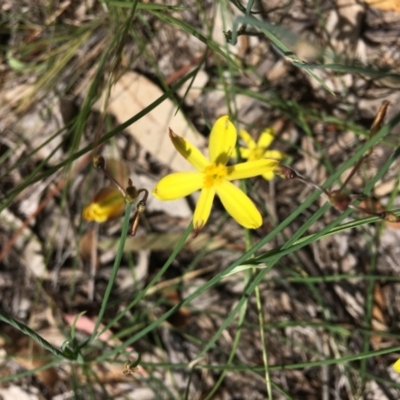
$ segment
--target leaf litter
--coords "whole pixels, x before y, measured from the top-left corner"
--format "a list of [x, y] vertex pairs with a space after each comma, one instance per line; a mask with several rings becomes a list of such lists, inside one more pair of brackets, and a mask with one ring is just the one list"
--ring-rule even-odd
[[[131, 178], [150, 189], [162, 175], [188, 167], [167, 139], [168, 126], [201, 148], [207, 148], [206, 133], [217, 117], [227, 112], [225, 87], [239, 87], [256, 92], [259, 97], [237, 90], [237, 118], [254, 136], [267, 126], [277, 125], [277, 148], [293, 157], [291, 165], [320, 184], [360, 146], [360, 126], [367, 130], [382, 100], [390, 100], [392, 116], [398, 112], [398, 81], [395, 77], [373, 78], [369, 74], [337, 73], [331, 69], [315, 70], [317, 74], [336, 95], [332, 96], [308, 74], [286, 62], [262, 36], [254, 35], [239, 40], [240, 69], [228, 78], [215, 72], [228, 66], [212, 51], [200, 67], [201, 79], [193, 84], [186, 99], [182, 93], [159, 106], [105, 144], [101, 152], [110, 158], [119, 157], [128, 165]], [[265, 277], [260, 284], [270, 366], [276, 366], [363, 353], [366, 343], [377, 350], [396, 345], [398, 338], [388, 334], [398, 331], [400, 288], [397, 278], [400, 262], [398, 229], [366, 225], [323, 239], [284, 258]], [[23, 230], [0, 263], [1, 307], [6, 312], [29, 325], [59, 347], [74, 318], [84, 310], [86, 325], [76, 324], [79, 341], [89, 335], [109, 276], [121, 227], [119, 219], [98, 227], [98, 241], [90, 234], [93, 224], [82, 225], [81, 210], [104, 182], [97, 172], [89, 169], [89, 159], [36, 214], [42, 201], [64, 176], [56, 175], [29, 186], [1, 213], [0, 240], [2, 250], [21, 226]], [[91, 364], [94, 380], [79, 367], [63, 362], [44, 371], [1, 382], [1, 395], [6, 399], [23, 393], [42, 398], [60, 398], [73, 390], [73, 375], [82, 394], [88, 381], [99, 399], [104, 392], [115, 398], [156, 398], [153, 384], [122, 372], [130, 350], [141, 352], [144, 363], [177, 362], [188, 366], [181, 369], [143, 368], [163, 383], [171, 398], [205, 398], [217, 382], [220, 373], [203, 368], [189, 368], [241, 297], [244, 289], [243, 274], [229, 275], [155, 330], [152, 337], [145, 336], [107, 362]], [[325, 62], [398, 70], [399, 13], [395, 2], [365, 5], [354, 2], [320, 2], [318, 11], [313, 2], [295, 0], [288, 8], [280, 2], [260, 2], [262, 16], [296, 34], [292, 49], [296, 54], [306, 47], [312, 63], [322, 57]], [[51, 138], [63, 125], [61, 112], [54, 101], [70, 78], [77, 81], [73, 65], [80, 66], [82, 83], [70, 89], [76, 103], [81, 107], [94, 71], [92, 62], [100, 48], [92, 47], [95, 51], [84, 64], [78, 53], [60, 76], [55, 87], [41, 94], [33, 108], [19, 114], [19, 104], [30, 91], [37, 75], [13, 68], [1, 58], [2, 91], [1, 118], [1, 189], [3, 201], [42, 161], [47, 169], [71, 156], [61, 135]], [[148, 106], [165, 92], [161, 79], [174, 81], [176, 72], [198, 67], [206, 48], [197, 39], [150, 16], [142, 30], [153, 39], [146, 44], [150, 55], [133, 57], [140, 49], [136, 42], [126, 44], [125, 69], [110, 90], [107, 116], [100, 134], [105, 134]], [[187, 243], [167, 274], [128, 315], [105, 332], [126, 339], [137, 321], [146, 326], [238, 258], [245, 249], [242, 231], [231, 221], [224, 219], [223, 209], [217, 205], [209, 229]], [[113, 289], [113, 301], [103, 323], [108, 323], [159, 270], [191, 220], [194, 200], [179, 203], [151, 204], [136, 237], [128, 239], [120, 275], [129, 277], [130, 286], [121, 284]], [[351, 363], [300, 369], [271, 370], [271, 380], [294, 398], [329, 398], [329, 392], [339, 398], [398, 399], [400, 394], [391, 366], [399, 354], [371, 358], [367, 363], [368, 374], [361, 377], [360, 366]], [[229, 371], [213, 399], [248, 398], [263, 399], [267, 396], [262, 372], [250, 369], [263, 366], [262, 349], [255, 298], [250, 298], [234, 363], [245, 370]], [[273, 183], [254, 181], [254, 198], [259, 203], [273, 204], [275, 221], [265, 219], [264, 226], [252, 236], [256, 242], [307, 198], [312, 190], [277, 178]], [[48, 356], [31, 341], [21, 340], [2, 323], [4, 340], [0, 376], [9, 377], [42, 365]], [[31, 31], [33, 43], [48, 34], [51, 17], [66, 26], [83, 25], [92, 17], [104, 18], [103, 10], [65, 1], [44, 20], [35, 12], [31, 18], [44, 29]], [[377, 156], [355, 177], [351, 191], [360, 191], [382, 165], [393, 147], [398, 146], [398, 126], [376, 149]], [[232, 347], [238, 326], [231, 322], [199, 365], [225, 365]], [[398, 161], [373, 189], [380, 203], [398, 209], [398, 196], [390, 200], [390, 195], [398, 190]], [[282, 232], [285, 236], [267, 244], [265, 251], [281, 245], [324, 203], [317, 201]], [[80, 148], [94, 144], [100, 107], [95, 104], [88, 119]], [[175, 13], [205, 34], [209, 27], [193, 9]], [[338, 215], [332, 208], [308, 232], [318, 232]], [[136, 276], [134, 265], [140, 251], [146, 250], [144, 272]], [[106, 339], [94, 350], [98, 356], [119, 342]], [[27, 34], [17, 29], [12, 32], [10, 44], [23, 42]], [[214, 14], [215, 2], [204, 2], [204, 10], [211, 18]], [[311, 288], [299, 280], [306, 277], [320, 278]], [[286, 398], [280, 391], [274, 391], [274, 399]], [[97, 253], [90, 267], [92, 246]], [[355, 278], [333, 280], [344, 274]], [[240, 15], [232, 4], [231, 15]], [[6, 1], [1, 8], [15, 7]], [[219, 19], [213, 26], [225, 26]], [[370, 319], [365, 318], [370, 306]]]

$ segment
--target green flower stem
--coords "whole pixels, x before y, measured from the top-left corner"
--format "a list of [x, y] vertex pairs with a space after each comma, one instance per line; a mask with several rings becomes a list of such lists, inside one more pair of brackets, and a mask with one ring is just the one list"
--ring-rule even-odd
[[[225, 365], [231, 365], [233, 360], [237, 353], [238, 348], [242, 333], [242, 329], [245, 319], [248, 303], [247, 299], [246, 299], [239, 311], [238, 321], [237, 324], [237, 328], [235, 332], [235, 336], [233, 342], [230, 353]], [[220, 387], [228, 372], [229, 371], [224, 369], [221, 373], [217, 381], [214, 385], [212, 389], [204, 399], [205, 400], [209, 400], [213, 398], [215, 393]], [[248, 250], [251, 246], [251, 240], [249, 230], [245, 230], [244, 233], [245, 234], [246, 250]], [[251, 277], [251, 272], [246, 270], [244, 279], [247, 285]], [[242, 190], [246, 193], [246, 185], [244, 181], [241, 181], [240, 186]]]
[[[191, 222], [169, 257], [162, 267], [144, 289], [140, 291], [136, 297], [126, 306], [124, 311], [120, 312], [116, 317], [112, 319], [104, 329], [108, 329], [115, 325], [123, 316], [144, 298], [148, 290], [153, 287], [156, 282], [162, 277], [170, 266], [171, 266], [177, 255], [182, 249], [186, 241], [193, 230], [193, 225]], [[116, 347], [108, 353], [106, 352], [95, 360], [99, 362], [106, 360], [118, 353], [125, 351], [126, 347], [131, 345], [137, 341], [140, 337], [145, 335], [154, 329], [171, 315], [176, 312], [179, 308], [183, 306], [182, 302], [175, 306], [174, 306], [155, 321], [153, 322], [136, 334], [132, 336], [122, 344]]]
[[[268, 395], [268, 399], [273, 399], [272, 390], [272, 384], [271, 380], [269, 364], [268, 347], [267, 341], [265, 335], [265, 330], [269, 329], [265, 325], [263, 313], [262, 301], [259, 284], [255, 288], [255, 293], [256, 299], [257, 309], [259, 320], [259, 325], [260, 337], [262, 349], [263, 360], [264, 366], [264, 375], [267, 393]], [[253, 268], [253, 276], [257, 275], [256, 274], [256, 270], [257, 269]]]
[[104, 316], [108, 303], [112, 288], [116, 279], [117, 274], [120, 264], [123, 253], [126, 240], [129, 229], [130, 215], [131, 215], [132, 205], [130, 202], [126, 202], [125, 216], [123, 222], [122, 230], [119, 245], [113, 267], [109, 281], [103, 298], [100, 311], [97, 318], [93, 332], [89, 339], [89, 342], [93, 340], [97, 334], [98, 329], [101, 322]]

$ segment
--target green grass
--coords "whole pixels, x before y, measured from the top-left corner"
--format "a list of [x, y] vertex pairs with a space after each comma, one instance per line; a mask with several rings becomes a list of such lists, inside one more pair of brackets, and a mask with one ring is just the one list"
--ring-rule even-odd
[[[348, 211], [329, 214], [336, 216], [327, 223], [324, 218], [331, 205], [314, 206], [321, 193], [316, 191], [300, 204], [294, 203], [294, 210], [262, 237], [243, 231], [243, 248], [226, 245], [223, 254], [229, 253], [231, 259], [193, 288], [190, 278], [173, 284], [171, 288], [186, 294], [176, 302], [169, 302], [167, 293], [153, 288], [172, 274], [175, 263], [186, 262], [185, 275], [201, 269], [212, 253], [208, 248], [223, 229], [224, 220], [209, 231], [205, 246], [185, 261], [186, 244], [191, 242], [192, 226], [175, 235], [167, 251], [158, 258], [164, 260], [142, 285], [138, 283], [129, 295], [114, 293], [121, 260], [135, 270], [135, 262], [129, 251], [132, 239], [127, 237], [132, 206], [128, 206], [117, 237], [100, 240], [99, 248], [106, 242], [115, 250], [114, 262], [104, 293], [95, 295], [103, 300], [95, 305], [95, 326], [92, 335], [85, 335], [60, 321], [66, 340], [61, 349], [53, 346], [26, 323], [0, 310], [0, 319], [35, 341], [54, 357], [48, 365], [0, 378], [0, 382], [16, 381], [47, 367], [72, 365], [70, 385], [77, 394], [79, 390], [94, 399], [99, 386], [105, 399], [112, 396], [97, 374], [94, 364], [107, 362], [120, 366], [121, 376], [124, 362], [140, 354], [163, 348], [165, 339], [162, 333], [167, 331], [192, 347], [192, 362], [173, 362], [169, 359], [150, 361], [144, 357], [139, 363], [150, 375], [140, 383], [157, 393], [162, 389], [165, 393], [157, 398], [191, 398], [193, 385], [205, 371], [213, 375], [214, 387], [205, 386], [200, 398], [214, 399], [233, 373], [241, 374], [251, 382], [263, 381], [263, 394], [267, 398], [298, 398], [298, 393], [282, 384], [282, 373], [292, 383], [291, 369], [319, 374], [320, 368], [329, 367], [332, 374], [342, 376], [349, 384], [348, 395], [361, 398], [367, 381], [375, 381], [391, 389], [400, 389], [399, 385], [380, 369], [371, 367], [377, 360], [387, 368], [395, 359], [400, 347], [393, 345], [400, 337], [395, 326], [387, 331], [374, 331], [371, 325], [375, 283], [381, 281], [395, 285], [399, 279], [395, 276], [379, 273], [379, 242], [383, 227], [370, 234], [365, 228], [378, 221], [377, 217], [360, 217]], [[185, 83], [191, 82], [206, 62], [206, 54], [212, 54], [215, 67], [212, 72], [215, 85], [203, 89], [223, 93], [232, 118], [237, 124], [240, 107], [237, 102], [238, 95], [255, 100], [291, 121], [295, 129], [314, 140], [319, 165], [324, 165], [330, 175], [322, 187], [329, 188], [371, 148], [384, 140], [400, 120], [399, 112], [370, 139], [367, 131], [356, 119], [343, 120], [328, 111], [315, 109], [309, 104], [287, 97], [279, 87], [271, 87], [263, 92], [252, 86], [244, 87], [237, 78], [250, 73], [258, 74], [254, 65], [245, 65], [232, 51], [240, 36], [251, 33], [267, 39], [277, 53], [297, 74], [306, 73], [316, 80], [329, 99], [332, 94], [328, 86], [314, 71], [321, 69], [337, 75], [346, 73], [358, 76], [400, 78], [397, 74], [375, 68], [335, 63], [324, 64], [324, 57], [311, 65], [300, 60], [290, 46], [292, 33], [288, 28], [257, 19], [252, 14], [253, 1], [245, 9], [239, 2], [221, 2], [222, 13], [232, 13], [232, 3], [242, 12], [226, 30], [229, 43], [219, 44], [211, 37], [207, 15], [200, 1], [193, 3], [202, 19], [202, 29], [185, 19], [188, 8], [181, 4], [173, 6], [123, 1], [97, 2], [90, 19], [81, 21], [79, 26], [68, 25], [68, 19], [59, 19], [46, 27], [44, 20], [52, 8], [43, 7], [42, 31], [34, 43], [24, 41], [7, 49], [6, 69], [16, 80], [30, 76], [34, 81], [31, 94], [14, 105], [13, 112], [20, 117], [54, 91], [73, 92], [82, 80], [89, 76], [86, 94], [82, 98], [80, 110], [70, 125], [58, 129], [37, 148], [28, 148], [21, 158], [14, 160], [12, 150], [2, 153], [0, 160], [0, 175], [3, 180], [30, 165], [23, 177], [15, 186], [1, 194], [0, 213], [13, 208], [23, 193], [48, 179], [66, 179], [59, 196], [64, 199], [52, 205], [67, 214], [69, 194], [75, 178], [91, 175], [91, 182], [102, 179], [98, 173], [89, 172], [89, 166], [77, 171], [73, 162], [101, 151], [101, 147], [122, 135], [124, 130], [170, 97], [179, 106], [186, 103], [175, 94]], [[104, 131], [107, 119], [102, 109], [95, 122], [90, 124], [93, 105], [125, 71], [135, 68], [137, 61], [143, 61], [165, 92], [157, 100], [118, 126]], [[371, 246], [366, 251], [371, 262], [370, 269], [362, 273], [325, 273], [321, 277], [302, 272], [308, 269], [299, 256], [301, 250], [331, 236], [346, 233], [353, 229], [360, 235], [364, 234]], [[155, 26], [160, 30], [166, 27], [189, 38], [194, 38], [203, 44], [204, 54], [203, 60], [172, 85], [167, 84], [165, 74], [151, 50], [158, 38]], [[227, 314], [218, 316], [219, 325], [214, 325], [206, 340], [185, 326], [179, 327], [167, 322], [183, 308], [189, 308], [192, 320], [210, 316], [195, 302], [214, 293], [222, 293], [227, 277], [242, 284], [243, 291], [234, 298]], [[341, 323], [325, 297], [322, 285], [345, 285], [357, 279], [365, 284], [362, 321], [355, 320], [352, 328]], [[300, 314], [291, 319], [270, 319], [266, 307], [265, 285], [291, 295], [301, 290], [317, 310], [318, 318], [302, 319]], [[365, 141], [338, 165], [334, 166], [312, 130], [316, 122], [333, 125], [339, 131], [351, 130]], [[318, 346], [283, 334], [284, 330], [296, 327], [306, 328], [320, 333], [330, 343], [330, 352], [323, 352]], [[49, 290], [43, 281], [34, 280], [43, 290], [39, 295], [41, 304], [49, 304], [56, 316], [68, 311], [78, 293], [78, 280], [71, 280], [67, 306], [61, 310], [59, 303], [49, 301]], [[370, 194], [374, 186], [395, 164], [400, 149], [396, 148], [373, 178], [365, 184], [364, 194]], [[54, 143], [68, 133], [70, 145], [61, 160], [56, 152], [60, 145], [45, 159], [37, 159], [40, 150]], [[71, 263], [79, 270], [79, 247], [86, 225], [74, 214], [70, 221], [77, 235]], [[250, 331], [260, 347], [251, 363], [243, 362], [243, 345]], [[160, 373], [173, 376], [176, 371], [184, 371], [186, 387], [183, 392], [177, 382], [168, 384], [160, 378]], [[15, 34], [23, 39], [30, 18], [22, 12], [14, 15], [19, 24]], [[391, 339], [391, 347], [372, 350], [370, 339], [375, 336]], [[99, 335], [111, 329], [119, 342], [113, 347], [99, 340]], [[247, 191], [261, 205], [265, 200], [258, 192], [257, 183], [248, 182]], [[305, 153], [300, 144], [290, 144], [291, 157], [298, 159]], [[50, 242], [49, 269], [57, 251], [55, 231]], [[78, 193], [84, 199], [91, 198], [95, 190], [89, 185]], [[85, 46], [97, 36], [100, 44], [92, 54]], [[303, 358], [289, 357], [287, 348], [301, 349]], [[356, 352], [349, 342], [355, 335], [361, 342]], [[71, 209], [78, 215], [85, 201]], [[277, 361], [278, 346], [282, 346], [282, 362]], [[188, 110], [193, 116], [210, 110]], [[284, 232], [297, 225], [290, 237]], [[84, 49], [88, 59], [77, 57]], [[11, 30], [10, 21], [3, 26]], [[335, 99], [338, 104], [346, 99]], [[231, 341], [226, 345], [227, 334]], [[132, 353], [131, 346], [138, 350]]]

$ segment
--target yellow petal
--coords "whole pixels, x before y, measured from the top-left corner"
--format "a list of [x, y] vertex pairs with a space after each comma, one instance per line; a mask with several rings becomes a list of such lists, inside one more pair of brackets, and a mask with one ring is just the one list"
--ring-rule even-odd
[[274, 139], [273, 131], [271, 128], [267, 128], [261, 133], [259, 139], [257, 143], [257, 147], [264, 148], [268, 148]]
[[394, 363], [393, 368], [397, 373], [400, 373], [400, 359], [399, 359]]
[[209, 217], [211, 210], [213, 201], [215, 194], [215, 187], [209, 188], [203, 188], [196, 206], [193, 219], [193, 224], [195, 231], [200, 230], [206, 223]]
[[251, 151], [250, 149], [241, 147], [239, 149], [241, 157], [241, 158], [246, 159], [248, 159], [250, 155]]
[[88, 221], [95, 221], [101, 223], [113, 218], [121, 216], [124, 211], [126, 202], [124, 198], [117, 188], [113, 187], [107, 187], [101, 189], [96, 195], [93, 200], [83, 211], [83, 218]]
[[246, 194], [230, 182], [224, 181], [223, 183], [217, 186], [217, 194], [220, 198], [223, 205], [227, 211], [241, 226], [251, 229], [256, 229], [262, 225], [262, 219], [261, 215], [254, 204]]
[[263, 174], [262, 175], [263, 178], [269, 181], [273, 179], [275, 175], [274, 171], [269, 171]]
[[400, 359], [398, 359], [392, 366], [393, 369], [398, 373], [400, 373]]
[[275, 160], [267, 159], [260, 159], [262, 160], [249, 161], [231, 166], [227, 166], [228, 173], [225, 179], [230, 180], [243, 179], [252, 177], [266, 173], [269, 171], [274, 171], [279, 162]]
[[221, 116], [215, 123], [212, 129], [210, 134], [209, 145], [209, 153], [210, 161], [215, 163], [220, 164], [226, 165], [231, 157], [236, 144], [237, 136], [236, 129], [232, 122], [230, 121], [228, 116]]
[[184, 197], [200, 189], [203, 185], [203, 174], [198, 172], [176, 172], [178, 173], [173, 173], [166, 176], [159, 181], [155, 187], [152, 192], [153, 196], [161, 200], [173, 200]]
[[174, 146], [177, 150], [193, 167], [199, 171], [202, 171], [209, 163], [205, 156], [193, 145], [188, 141], [182, 137], [177, 135], [170, 129], [169, 134], [171, 140]]
[[265, 150], [263, 157], [267, 159], [270, 158], [279, 160], [285, 157], [285, 154], [279, 151], [275, 150], [267, 150], [266, 152]]
[[241, 138], [245, 143], [249, 149], [253, 149], [256, 147], [256, 143], [249, 133], [246, 131], [240, 128], [239, 135]]

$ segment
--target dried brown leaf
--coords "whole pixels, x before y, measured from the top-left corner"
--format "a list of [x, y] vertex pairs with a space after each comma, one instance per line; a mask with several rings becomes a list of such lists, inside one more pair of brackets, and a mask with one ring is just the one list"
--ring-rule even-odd
[[[372, 312], [373, 319], [372, 320], [372, 329], [376, 331], [383, 331], [388, 329], [385, 316], [386, 305], [383, 293], [382, 288], [379, 283], [376, 283], [374, 287], [374, 302]], [[382, 340], [382, 336], [378, 335], [372, 335], [371, 338], [371, 342], [374, 349], [379, 349]]]
[[[184, 137], [197, 147], [205, 148], [205, 139], [189, 124], [180, 110], [177, 111], [177, 106], [171, 99], [167, 99], [126, 129], [143, 148], [164, 164], [169, 166], [173, 170], [190, 170], [188, 162], [181, 157], [175, 149], [170, 141], [168, 134], [168, 128], [172, 129], [179, 135]], [[141, 111], [162, 96], [165, 93], [156, 85], [144, 76], [134, 72], [126, 72], [116, 83], [111, 89], [108, 107], [108, 111], [114, 115], [119, 123], [124, 122]]]
[[[382, 205], [378, 198], [376, 199], [371, 198], [361, 201], [360, 203], [360, 207], [363, 207], [371, 210], [375, 212], [383, 212], [385, 209]], [[385, 221], [385, 225], [388, 227], [395, 229], [400, 229], [400, 222], [393, 222]]]
[[393, 11], [400, 12], [400, 0], [365, 0], [365, 1], [369, 6], [378, 8], [382, 10], [389, 11]]
[[96, 233], [96, 229], [92, 229], [84, 233], [79, 243], [79, 245], [80, 255], [83, 260], [90, 260], [92, 256], [93, 248], [96, 248], [97, 237]]
[[[5, 347], [7, 353], [17, 361], [25, 369], [30, 370], [42, 367], [50, 362], [51, 358], [46, 350], [41, 347], [38, 343], [33, 341], [28, 337], [14, 331], [12, 332], [13, 342]], [[59, 379], [56, 369], [51, 367], [44, 370], [38, 371], [34, 373], [43, 384], [51, 390], [54, 388]]]

